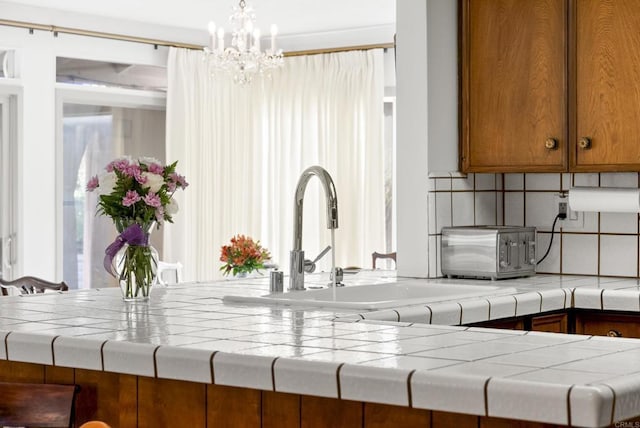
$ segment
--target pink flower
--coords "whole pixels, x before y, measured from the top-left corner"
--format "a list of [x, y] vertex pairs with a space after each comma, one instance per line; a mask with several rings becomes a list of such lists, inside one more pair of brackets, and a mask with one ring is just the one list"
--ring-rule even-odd
[[176, 183], [172, 181], [167, 181], [167, 188], [170, 193], [174, 192], [176, 189]]
[[90, 191], [94, 191], [98, 186], [99, 188], [99, 180], [97, 175], [92, 177], [91, 177], [86, 186], [86, 190], [92, 192]]
[[144, 202], [149, 206], [157, 208], [162, 206], [162, 204], [159, 196], [153, 192], [149, 192], [144, 198]]
[[141, 176], [141, 170], [138, 164], [129, 164], [122, 170], [123, 174], [127, 176], [136, 178]]
[[180, 175], [176, 173], [172, 173], [169, 177], [172, 181], [176, 183], [178, 187], [185, 188], [189, 185], [186, 181], [185, 177]]
[[107, 173], [108, 172], [112, 172], [114, 169], [122, 172], [123, 171], [128, 167], [130, 163], [128, 158], [120, 158], [113, 161], [106, 166]]
[[156, 163], [152, 163], [148, 165], [148, 171], [155, 174], [162, 175], [163, 175], [164, 171], [164, 168], [160, 165]]
[[140, 195], [135, 191], [133, 190], [129, 190], [126, 194], [122, 201], [122, 204], [127, 207], [131, 206], [137, 202], [141, 199]]

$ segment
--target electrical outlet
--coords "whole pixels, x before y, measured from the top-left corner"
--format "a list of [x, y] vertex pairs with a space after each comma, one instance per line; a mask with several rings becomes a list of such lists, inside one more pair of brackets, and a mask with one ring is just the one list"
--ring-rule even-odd
[[560, 220], [564, 220], [567, 218], [568, 204], [566, 201], [561, 200], [558, 205], [558, 216]]
[[[575, 211], [571, 210], [568, 201], [568, 197], [564, 195], [557, 195], [556, 199], [558, 210], [558, 215], [560, 213], [559, 224], [563, 229], [568, 230], [578, 230], [584, 228], [584, 217], [582, 212]], [[562, 214], [564, 213], [564, 219]]]

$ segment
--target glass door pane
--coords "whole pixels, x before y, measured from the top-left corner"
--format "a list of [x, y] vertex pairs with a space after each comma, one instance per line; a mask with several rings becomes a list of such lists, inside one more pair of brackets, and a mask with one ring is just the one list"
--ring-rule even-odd
[[[110, 218], [96, 215], [97, 194], [85, 192], [87, 182], [91, 176], [102, 174], [106, 165], [114, 159], [122, 156], [141, 157], [153, 157], [165, 163], [165, 110], [64, 103], [63, 110], [63, 276], [70, 288], [101, 288], [116, 285], [116, 281], [103, 268], [104, 250], [116, 238], [116, 232]], [[152, 232], [151, 243], [162, 257], [162, 229]]]
[[14, 96], [0, 96], [0, 277], [7, 279], [14, 279], [17, 253], [16, 249], [17, 241], [16, 211], [17, 207], [15, 183], [16, 167], [17, 162], [16, 157], [16, 101]]

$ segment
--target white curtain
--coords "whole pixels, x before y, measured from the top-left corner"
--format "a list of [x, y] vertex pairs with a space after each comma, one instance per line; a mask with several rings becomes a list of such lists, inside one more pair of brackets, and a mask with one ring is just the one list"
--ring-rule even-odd
[[[293, 203], [295, 187], [302, 171], [311, 165], [321, 165], [333, 176], [338, 196], [339, 228], [336, 232], [336, 262], [338, 266], [370, 267], [371, 252], [384, 249], [383, 72], [382, 50], [358, 51], [286, 58], [284, 67], [270, 78], [242, 87], [221, 76], [210, 76], [200, 52], [175, 48], [170, 51], [168, 67], [169, 75], [167, 110], [167, 161], [179, 160], [178, 170], [186, 176], [191, 185], [177, 196], [182, 210], [175, 216], [175, 223], [165, 227], [165, 259], [183, 263], [185, 280], [205, 280], [219, 277], [219, 249], [235, 234], [245, 234], [257, 239], [271, 251], [274, 262], [287, 272], [293, 237]], [[314, 258], [330, 241], [330, 232], [327, 228], [324, 195], [318, 180], [311, 179], [306, 193], [303, 234], [303, 247], [308, 258]], [[329, 271], [330, 256], [319, 268]]]

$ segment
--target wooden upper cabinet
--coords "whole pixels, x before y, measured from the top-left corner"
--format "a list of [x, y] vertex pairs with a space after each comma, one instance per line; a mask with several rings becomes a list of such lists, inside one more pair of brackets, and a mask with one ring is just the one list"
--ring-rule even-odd
[[572, 121], [570, 140], [570, 169], [576, 171], [640, 171], [640, 0], [573, 0], [571, 8], [570, 30], [575, 36], [571, 44], [574, 48], [570, 59], [572, 80], [570, 80], [571, 102], [575, 109], [569, 113]]
[[490, 172], [565, 171], [567, 167], [567, 54], [567, 22], [568, 6], [565, 0], [461, 0], [461, 45], [462, 171], [467, 172]]

